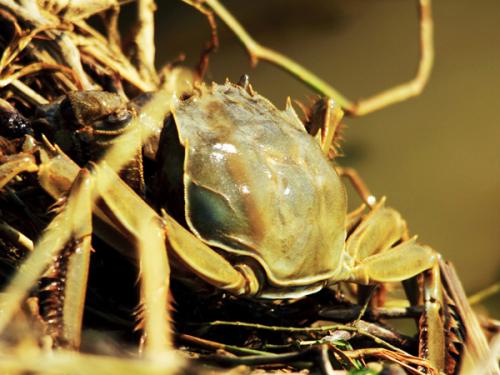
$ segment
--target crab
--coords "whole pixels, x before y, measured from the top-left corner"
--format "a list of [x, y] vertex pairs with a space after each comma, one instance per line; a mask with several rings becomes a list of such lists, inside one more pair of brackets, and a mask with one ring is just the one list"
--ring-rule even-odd
[[[4, 330], [28, 292], [62, 249], [68, 254], [69, 264], [66, 279], [62, 334], [65, 342], [76, 349], [79, 344], [87, 275], [91, 248], [90, 239], [93, 232], [122, 252], [131, 254], [131, 248], [136, 250], [140, 269], [145, 341], [144, 354], [151, 358], [159, 358], [172, 347], [167, 300], [171, 265], [187, 270], [214, 287], [237, 296], [272, 299], [298, 298], [343, 281], [366, 284], [404, 281], [428, 269], [433, 276], [425, 289], [425, 307], [429, 323], [429, 360], [438, 368], [443, 368], [444, 337], [440, 315], [441, 292], [439, 286], [438, 253], [409, 237], [406, 223], [398, 212], [385, 206], [385, 198], [376, 201], [372, 196], [366, 197], [368, 214], [363, 209], [348, 214], [346, 191], [341, 179], [343, 171], [335, 167], [326, 155], [331, 141], [331, 130], [339, 123], [338, 109], [333, 101], [327, 102], [324, 128], [328, 135], [310, 136], [289, 102], [284, 112], [279, 110], [246, 83], [226, 84], [197, 85], [190, 95], [181, 99], [172, 96], [172, 88], [163, 88], [143, 107], [128, 111], [127, 131], [119, 131], [102, 158], [81, 168], [58, 147], [47, 140], [37, 141], [26, 134], [22, 152], [9, 157], [0, 167], [0, 189], [21, 172], [37, 173], [41, 186], [59, 202], [58, 214], [35, 245], [33, 251], [6, 289], [0, 321], [0, 331]], [[160, 132], [159, 143], [152, 148], [158, 167], [154, 197], [150, 206], [116, 174], [137, 152], [151, 134]], [[128, 107], [112, 104], [106, 116]], [[92, 228], [92, 214], [98, 219], [96, 228]]]

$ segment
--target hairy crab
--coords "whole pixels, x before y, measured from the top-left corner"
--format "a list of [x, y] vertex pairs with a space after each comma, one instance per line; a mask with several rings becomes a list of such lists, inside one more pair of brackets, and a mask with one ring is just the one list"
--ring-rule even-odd
[[[137, 249], [141, 272], [141, 291], [144, 314], [145, 353], [154, 357], [162, 354], [171, 346], [167, 304], [168, 281], [170, 276], [169, 262], [192, 272], [209, 284], [236, 295], [278, 299], [299, 297], [315, 292], [328, 285], [342, 281], [365, 284], [406, 280], [426, 270], [432, 270], [432, 279], [425, 289], [425, 306], [429, 324], [429, 358], [436, 367], [442, 368], [444, 342], [440, 312], [441, 296], [437, 253], [409, 238], [405, 222], [395, 210], [384, 206], [384, 199], [372, 204], [365, 215], [361, 210], [347, 215], [346, 193], [339, 175], [317, 140], [310, 136], [290, 105], [281, 112], [247, 84], [199, 85], [189, 97], [178, 100], [160, 91], [143, 108], [121, 103], [114, 95], [105, 93], [90, 94], [91, 100], [97, 101], [100, 115], [71, 101], [75, 96], [70, 96], [53, 110], [46, 111], [44, 116], [66, 116], [69, 110], [79, 131], [72, 131], [73, 142], [85, 143], [89, 134], [93, 134], [91, 148], [108, 136], [108, 142], [99, 143], [105, 148], [112, 144], [98, 163], [81, 168], [47, 140], [37, 141], [27, 134], [21, 153], [6, 157], [0, 168], [1, 188], [21, 172], [37, 172], [40, 183], [55, 199], [62, 199], [58, 213], [22, 268], [29, 271], [17, 274], [7, 289], [4, 313], [0, 315], [0, 330], [6, 326], [21, 301], [55, 256], [64, 248], [70, 260], [66, 278], [62, 333], [63, 341], [74, 347], [78, 347], [90, 252], [91, 212], [98, 218], [96, 233], [120, 251], [130, 253], [130, 247]], [[112, 171], [119, 170], [140, 150], [145, 128], [157, 133], [162, 132], [155, 157], [159, 170], [156, 177], [156, 191], [150, 201], [156, 212]], [[172, 103], [159, 111], [158, 106], [166, 100]], [[172, 113], [162, 126], [167, 109]], [[126, 247], [119, 241], [119, 237], [128, 239]], [[65, 130], [57, 129], [53, 138]]]

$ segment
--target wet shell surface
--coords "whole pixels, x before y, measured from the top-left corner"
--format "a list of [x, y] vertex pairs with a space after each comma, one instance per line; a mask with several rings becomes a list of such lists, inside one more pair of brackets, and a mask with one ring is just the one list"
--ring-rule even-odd
[[341, 266], [345, 237], [346, 196], [340, 179], [314, 139], [309, 135], [291, 107], [281, 112], [263, 96], [228, 82], [223, 85], [202, 86], [192, 97], [178, 103], [174, 111], [174, 117], [179, 139], [185, 150], [183, 175], [186, 221], [191, 230], [204, 242], [228, 252], [251, 257], [258, 261], [264, 270], [270, 287], [307, 286], [333, 277]]

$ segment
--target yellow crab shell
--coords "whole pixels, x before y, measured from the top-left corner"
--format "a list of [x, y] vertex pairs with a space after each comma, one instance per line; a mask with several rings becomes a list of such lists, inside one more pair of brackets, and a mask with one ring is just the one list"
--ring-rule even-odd
[[191, 98], [179, 102], [174, 108], [173, 113], [180, 143], [184, 147], [183, 176], [185, 217], [188, 226], [197, 237], [207, 244], [232, 254], [253, 258], [261, 265], [267, 279], [262, 295], [285, 287], [289, 289], [309, 289], [314, 285], [318, 286], [339, 273], [342, 266], [345, 240], [346, 196], [344, 187], [329, 161], [325, 158], [317, 142], [309, 135], [291, 107], [281, 112], [266, 99], [250, 90], [227, 82], [223, 85], [201, 86]]

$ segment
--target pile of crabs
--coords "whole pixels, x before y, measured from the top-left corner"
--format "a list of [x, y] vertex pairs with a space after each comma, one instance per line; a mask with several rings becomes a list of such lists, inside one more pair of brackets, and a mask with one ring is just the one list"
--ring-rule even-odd
[[[99, 9], [58, 12], [29, 13], [18, 3], [1, 2], [0, 7], [1, 82], [0, 107], [0, 279], [3, 291], [0, 316], [0, 369], [48, 373], [100, 365], [140, 373], [190, 371], [230, 368], [237, 372], [264, 371], [290, 371], [374, 373], [389, 369], [414, 373], [457, 373], [468, 332], [463, 319], [467, 305], [452, 268], [431, 248], [415, 241], [399, 213], [371, 195], [355, 172], [335, 165], [342, 110], [333, 99], [321, 99], [297, 112], [289, 101], [282, 111], [256, 92], [245, 75], [238, 83], [203, 83], [200, 71], [172, 65], [156, 73], [142, 54], [134, 66], [110, 35], [103, 36], [84, 20]], [[364, 204], [349, 213], [343, 178], [354, 185]], [[404, 321], [396, 330], [392, 318]], [[107, 8], [106, 18], [117, 16]], [[409, 299], [400, 304], [405, 292]]]

